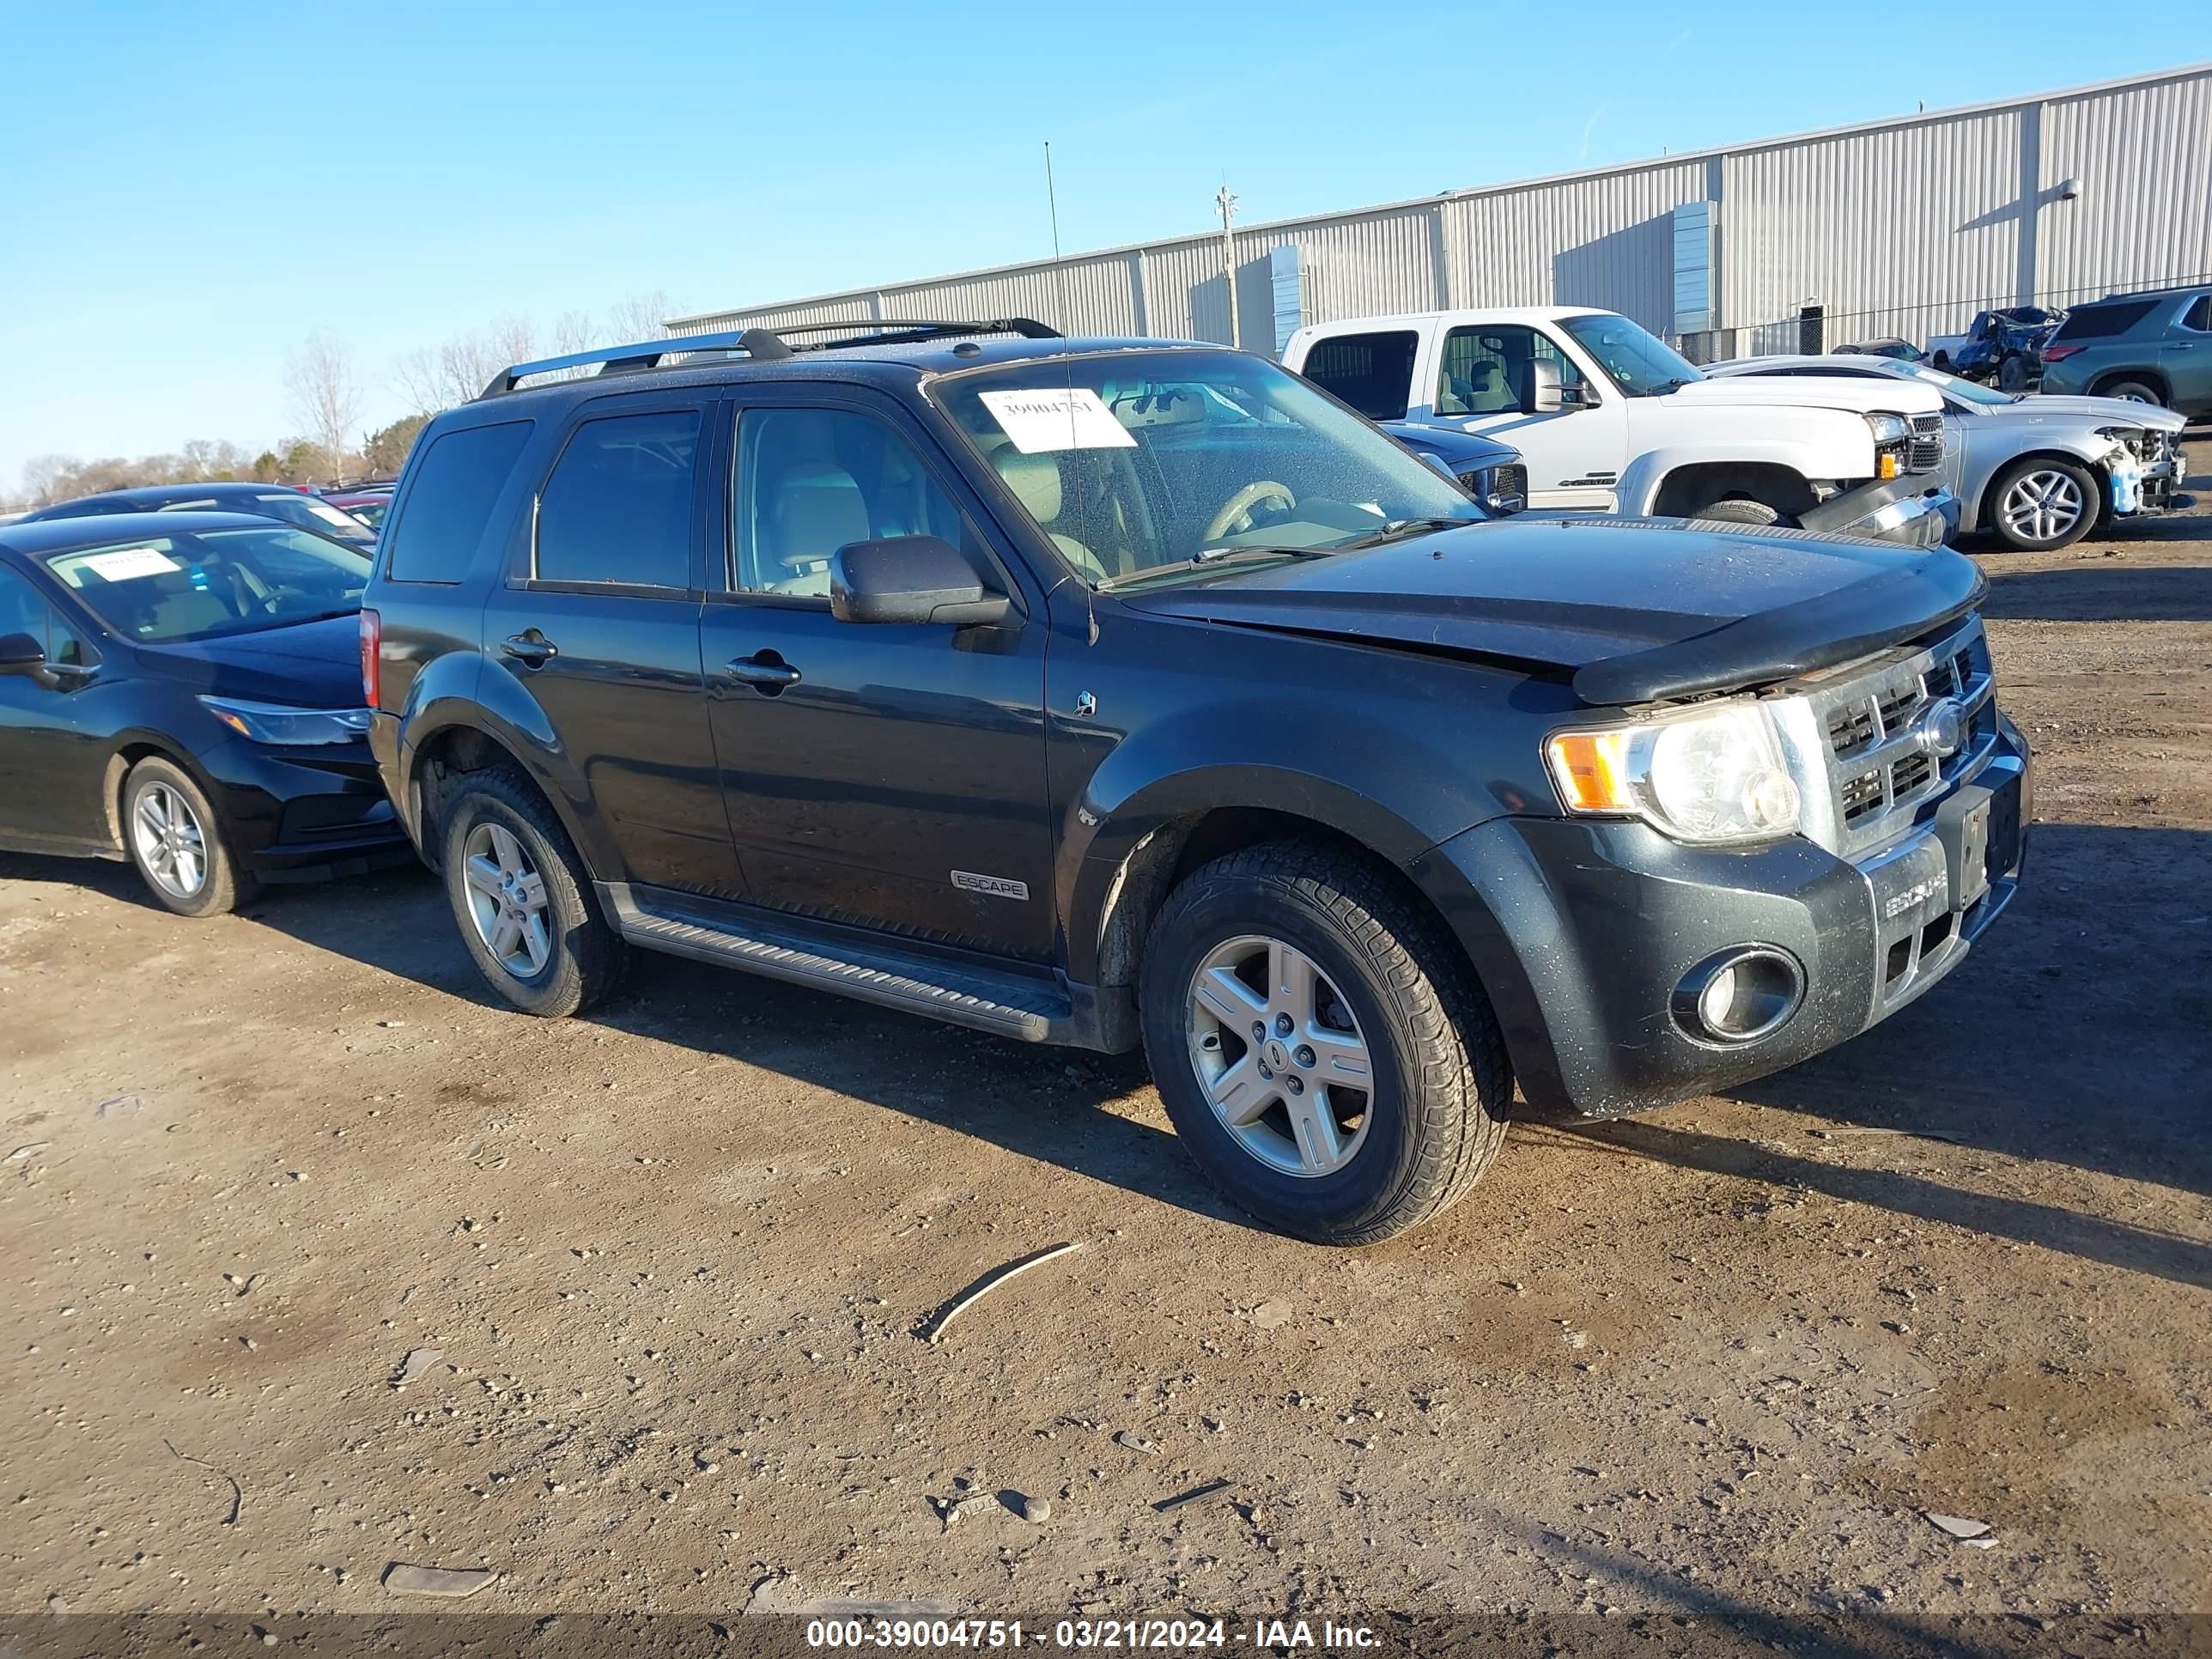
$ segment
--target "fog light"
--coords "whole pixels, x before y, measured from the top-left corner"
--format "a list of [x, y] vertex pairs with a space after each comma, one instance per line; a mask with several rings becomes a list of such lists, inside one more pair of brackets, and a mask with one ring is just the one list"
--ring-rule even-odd
[[1704, 960], [1682, 977], [1672, 999], [1674, 1018], [1688, 1035], [1701, 1041], [1735, 1044], [1753, 1042], [1773, 1033], [1796, 1011], [1804, 993], [1804, 975], [1793, 957], [1770, 947], [1735, 947]]

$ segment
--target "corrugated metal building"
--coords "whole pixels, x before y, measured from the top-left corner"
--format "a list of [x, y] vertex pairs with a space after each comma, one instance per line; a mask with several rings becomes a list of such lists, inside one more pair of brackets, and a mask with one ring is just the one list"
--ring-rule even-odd
[[[2068, 303], [2117, 289], [2212, 279], [2212, 64], [2069, 90], [1235, 230], [1237, 312], [1242, 344], [1277, 351], [1299, 322], [1459, 306], [1581, 304], [1620, 310], [1704, 357], [1798, 347], [1802, 311], [1819, 307], [1825, 343], [1955, 331], [1984, 306]], [[1218, 230], [1121, 248], [672, 319], [672, 333], [888, 317], [1036, 316], [1068, 331], [1231, 339], [1224, 240]]]

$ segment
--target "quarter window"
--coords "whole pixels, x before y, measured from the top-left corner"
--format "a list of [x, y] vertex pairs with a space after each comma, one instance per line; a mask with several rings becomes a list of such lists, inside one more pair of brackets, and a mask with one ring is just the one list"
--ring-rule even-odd
[[1400, 419], [1407, 415], [1418, 340], [1413, 331], [1389, 331], [1372, 333], [1339, 335], [1316, 342], [1308, 355], [1302, 370], [1305, 377], [1371, 420]]
[[926, 534], [963, 546], [965, 527], [959, 510], [907, 441], [878, 418], [852, 411], [829, 409], [765, 408], [744, 411], [739, 422], [732, 505], [735, 560], [732, 585], [738, 591], [827, 598], [830, 559], [842, 546], [858, 541]]
[[1563, 389], [1583, 385], [1583, 374], [1547, 334], [1526, 325], [1487, 325], [1451, 330], [1446, 337], [1435, 407], [1439, 415], [1475, 415], [1531, 411], [1534, 398], [1531, 363], [1540, 360], [1556, 363]]
[[605, 417], [586, 422], [573, 434], [538, 499], [534, 574], [544, 582], [642, 586], [683, 590], [691, 586], [690, 532], [700, 416], [696, 410], [672, 410]]
[[2198, 295], [2186, 311], [2181, 319], [2184, 326], [2197, 331], [2212, 331], [2212, 294]]
[[492, 510], [535, 423], [525, 421], [467, 428], [438, 435], [410, 470], [403, 505], [386, 539], [389, 550], [386, 579], [404, 582], [458, 583], [467, 574]]

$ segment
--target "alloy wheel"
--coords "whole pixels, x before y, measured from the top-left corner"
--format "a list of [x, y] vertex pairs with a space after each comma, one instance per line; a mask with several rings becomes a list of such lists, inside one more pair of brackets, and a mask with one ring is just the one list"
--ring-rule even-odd
[[133, 845], [146, 873], [163, 891], [185, 901], [197, 897], [207, 883], [209, 870], [207, 834], [185, 795], [164, 782], [150, 782], [137, 793], [132, 811]]
[[2054, 541], [2075, 530], [2086, 509], [2086, 502], [2075, 478], [2058, 470], [2036, 470], [2023, 474], [2006, 490], [1999, 508], [2000, 520], [2007, 532], [2026, 541]]
[[480, 941], [508, 974], [527, 981], [544, 970], [552, 956], [551, 918], [544, 881], [520, 839], [502, 824], [489, 822], [477, 824], [470, 833], [464, 850], [463, 872], [471, 918]]
[[1276, 1171], [1302, 1178], [1326, 1176], [1348, 1165], [1364, 1141], [1371, 1115], [1372, 1068], [1369, 1048], [1348, 1004], [1312, 959], [1280, 939], [1247, 934], [1224, 942], [1202, 959], [1188, 986], [1186, 1030], [1189, 1055], [1203, 1094], [1225, 1129], [1248, 1153]]

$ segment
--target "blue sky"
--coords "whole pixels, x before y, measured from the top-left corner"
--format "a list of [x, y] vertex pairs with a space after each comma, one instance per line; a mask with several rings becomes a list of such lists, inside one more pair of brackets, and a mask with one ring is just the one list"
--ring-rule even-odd
[[1190, 3], [752, 6], [740, 3], [263, 5], [0, 1], [0, 495], [34, 453], [140, 454], [204, 436], [260, 447], [295, 430], [281, 385], [286, 349], [318, 328], [350, 342], [374, 422], [401, 413], [392, 359], [504, 313], [551, 319], [656, 289], [692, 311], [1037, 257], [1050, 251], [1040, 145], [1053, 142], [1062, 244], [1069, 252], [1202, 228], [1225, 175], [1249, 222], [1379, 201], [2107, 78], [2212, 57], [2212, 21], [2187, 24], [2188, 7], [2154, 9], [2112, 28], [2083, 28], [2079, 0], [1967, 3], [1436, 4]]

